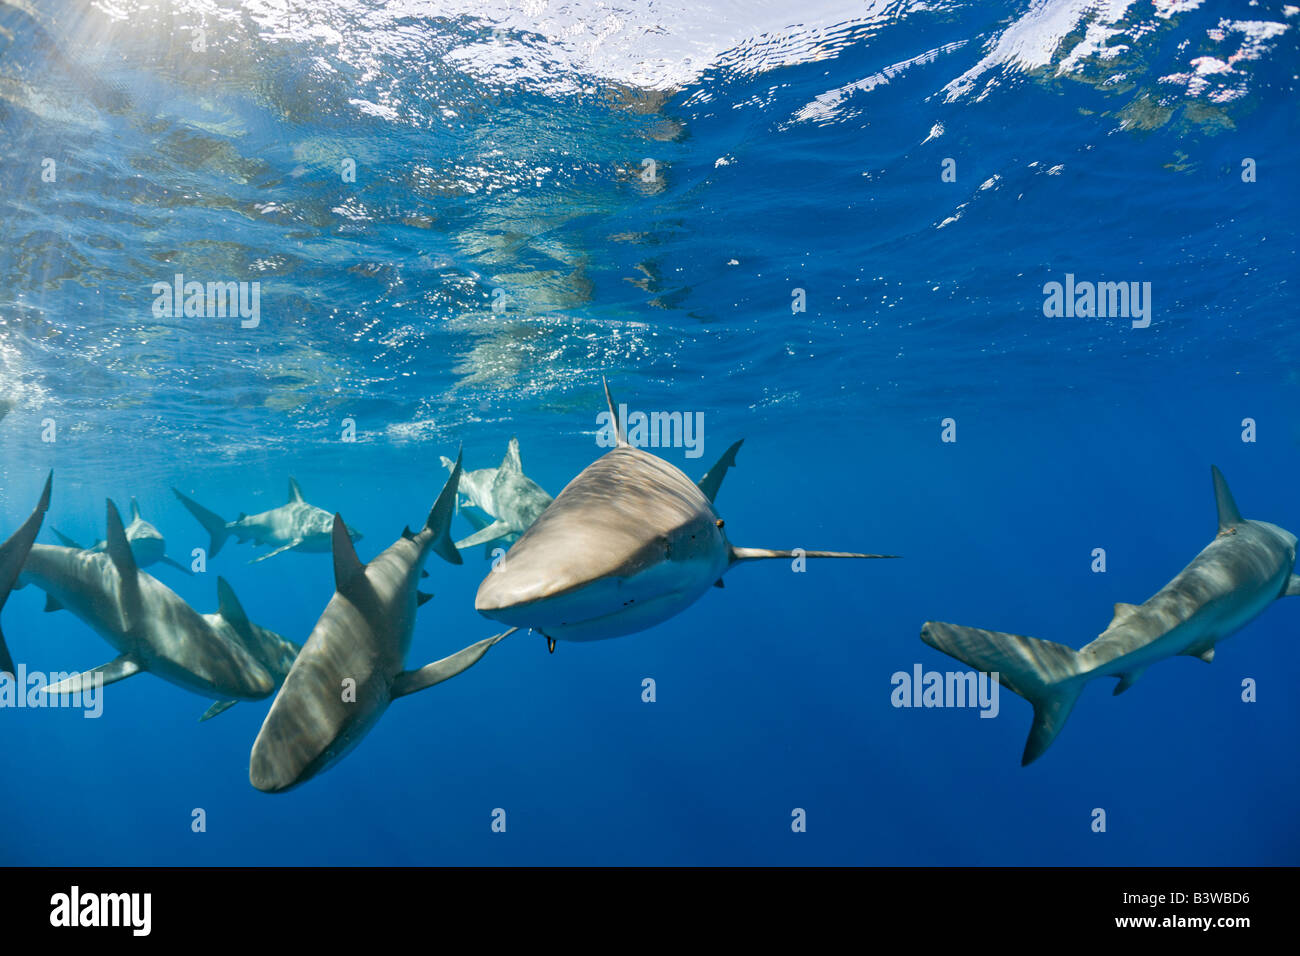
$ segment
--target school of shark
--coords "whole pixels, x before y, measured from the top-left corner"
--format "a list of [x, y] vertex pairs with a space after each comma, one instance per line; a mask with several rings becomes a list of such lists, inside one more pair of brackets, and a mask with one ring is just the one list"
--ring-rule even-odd
[[[132, 498], [128, 524], [110, 499], [105, 506], [105, 539], [85, 548], [50, 526], [60, 545], [36, 543], [53, 494], [52, 472], [32, 513], [0, 548], [0, 612], [11, 591], [31, 584], [46, 594], [45, 611], [68, 611], [114, 648], [112, 660], [42, 688], [47, 695], [75, 694], [147, 672], [212, 702], [199, 719], [208, 720], [239, 702], [274, 698], [249, 753], [248, 778], [253, 787], [270, 794], [293, 790], [336, 764], [363, 740], [393, 702], [464, 673], [504, 639], [520, 631], [538, 633], [553, 653], [558, 643], [604, 640], [643, 631], [685, 611], [739, 565], [771, 559], [891, 559], [898, 555], [836, 551], [782, 550], [732, 545], [715, 501], [742, 444], [736, 441], [697, 482], [663, 459], [629, 443], [607, 384], [604, 390], [615, 444], [553, 497], [525, 475], [516, 438], [497, 467], [465, 471], [461, 456], [441, 459], [449, 474], [420, 529], [408, 528], [366, 563], [355, 550], [361, 536], [341, 515], [310, 504], [292, 477], [285, 505], [231, 521], [174, 491], [209, 536], [211, 557], [231, 538], [269, 548], [250, 564], [291, 552], [329, 552], [333, 558], [334, 591], [301, 645], [254, 623], [224, 577], [216, 578], [216, 611], [202, 614], [144, 568], [159, 564], [190, 575], [192, 570], [166, 556], [166, 541]], [[1242, 518], [1222, 473], [1211, 468], [1219, 518], [1217, 536], [1170, 583], [1141, 605], [1117, 603], [1113, 620], [1095, 641], [1077, 650], [1051, 641], [948, 623], [926, 622], [921, 641], [992, 677], [1033, 705], [1033, 721], [1021, 764], [1037, 761], [1056, 738], [1089, 680], [1117, 677], [1116, 695], [1130, 688], [1153, 662], [1185, 654], [1212, 662], [1217, 644], [1247, 625], [1279, 597], [1300, 594], [1295, 535], [1274, 524]], [[441, 659], [410, 669], [407, 660], [420, 609], [431, 596], [420, 589], [430, 555], [460, 566], [463, 552], [481, 546], [493, 562], [476, 591], [475, 608], [484, 618], [506, 628]], [[449, 528], [458, 512], [477, 530], [454, 542]], [[15, 663], [0, 631], [0, 675], [15, 675]]]
[[[0, 611], [12, 590], [31, 584], [46, 594], [45, 611], [72, 613], [117, 652], [111, 660], [40, 689], [44, 695], [78, 694], [147, 672], [213, 702], [199, 719], [208, 720], [239, 702], [274, 698], [250, 752], [249, 781], [258, 790], [277, 794], [299, 786], [337, 763], [365, 738], [392, 702], [461, 674], [483, 658], [494, 645], [520, 630], [539, 633], [553, 653], [557, 641], [592, 641], [632, 634], [668, 620], [688, 608], [738, 564], [781, 558], [888, 559], [896, 555], [832, 551], [778, 550], [732, 545], [714, 503], [742, 442], [735, 442], [697, 483], [665, 460], [630, 444], [606, 384], [605, 391], [616, 443], [553, 498], [524, 474], [518, 441], [513, 438], [499, 467], [465, 471], [460, 457], [442, 460], [450, 474], [419, 530], [408, 529], [369, 562], [362, 562], [354, 544], [363, 537], [340, 515], [310, 504], [292, 477], [285, 505], [229, 521], [173, 488], [175, 495], [210, 537], [209, 557], [215, 557], [230, 538], [269, 548], [250, 561], [255, 564], [292, 551], [332, 553], [335, 590], [302, 645], [254, 624], [225, 578], [217, 577], [217, 611], [202, 614], [144, 568], [159, 564], [190, 575], [193, 571], [166, 555], [166, 541], [132, 498], [129, 524], [110, 499], [105, 505], [105, 538], [87, 549], [52, 527], [58, 546], [35, 542], [51, 502], [52, 473], [35, 510], [0, 548]], [[421, 667], [406, 667], [419, 609], [431, 596], [420, 589], [431, 553], [456, 566], [464, 563], [460, 552], [482, 544], [488, 557], [500, 549], [477, 592], [475, 609], [507, 629]], [[464, 514], [476, 533], [453, 543], [449, 532], [455, 514]], [[0, 631], [0, 674], [15, 675], [15, 665]]]

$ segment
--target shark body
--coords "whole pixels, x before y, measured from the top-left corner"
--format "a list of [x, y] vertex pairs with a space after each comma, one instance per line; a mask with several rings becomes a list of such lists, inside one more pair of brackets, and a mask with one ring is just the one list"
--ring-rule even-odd
[[669, 462], [628, 444], [607, 386], [606, 397], [618, 444], [573, 479], [481, 583], [476, 596], [476, 609], [488, 618], [543, 633], [552, 651], [557, 640], [583, 641], [607, 639], [643, 630], [678, 614], [714, 586], [721, 586], [722, 575], [745, 561], [782, 558], [883, 558], [889, 555], [820, 551], [782, 551], [732, 546], [713, 502], [727, 470], [732, 466], [740, 443], [734, 444], [698, 485]]
[[[125, 534], [138, 566], [144, 568], [160, 562], [192, 576], [193, 570], [167, 556], [165, 539], [155, 526], [143, 519], [137, 499], [133, 497], [130, 502], [130, 521], [125, 527]], [[99, 552], [106, 550], [107, 542], [102, 539], [89, 548], [85, 548], [74, 540], [51, 526], [51, 530], [64, 547]]]
[[[229, 522], [204, 507], [174, 488], [173, 492], [210, 535], [209, 557], [215, 557], [232, 534], [240, 543], [250, 540], [259, 545], [271, 546], [272, 550], [253, 559], [248, 563], [256, 563], [288, 551], [327, 553], [331, 550], [334, 519], [331, 513], [305, 501], [298, 483], [291, 477], [289, 481], [288, 501], [277, 508], [251, 515], [241, 513], [238, 519]], [[352, 541], [361, 539], [362, 535], [354, 529], [346, 528]]]
[[1154, 663], [1184, 654], [1212, 662], [1217, 645], [1252, 621], [1279, 597], [1300, 594], [1300, 577], [1295, 576], [1296, 536], [1269, 522], [1243, 519], [1219, 469], [1212, 467], [1218, 517], [1218, 534], [1177, 576], [1141, 605], [1116, 603], [1113, 620], [1097, 639], [1078, 650], [1056, 643], [1018, 635], [931, 621], [922, 627], [921, 640], [975, 668], [998, 675], [1001, 684], [1034, 704], [1034, 721], [1022, 758], [1022, 766], [1038, 759], [1055, 740], [1087, 682], [1102, 677], [1118, 678], [1114, 694], [1125, 692]]
[[96, 675], [106, 686], [146, 670], [188, 691], [220, 701], [264, 699], [276, 688], [277, 680], [249, 648], [271, 632], [255, 631], [228, 585], [219, 579], [220, 610], [214, 615], [200, 615], [173, 591], [137, 566], [117, 509], [110, 500], [107, 504], [107, 547], [102, 553], [51, 545], [32, 545], [21, 572], [20, 583], [32, 583], [47, 593], [46, 611], [68, 609], [120, 652], [118, 658], [44, 689], [44, 693], [73, 693]]
[[[482, 522], [472, 511], [463, 511], [464, 516], [477, 527], [475, 533], [456, 542], [456, 548], [464, 550], [483, 543], [488, 549], [485, 556], [490, 557], [491, 544], [511, 544], [536, 521], [553, 500], [552, 496], [523, 473], [518, 439], [511, 437], [506, 454], [498, 468], [462, 472], [459, 489], [468, 499], [463, 507], [477, 508], [491, 517], [492, 521]], [[441, 463], [450, 470], [455, 464], [444, 456]]]
[[462, 559], [448, 535], [460, 472], [459, 458], [420, 532], [405, 531], [401, 537], [367, 564], [360, 562], [341, 517], [334, 517], [333, 546], [336, 589], [292, 667], [257, 736], [250, 755], [249, 782], [263, 792], [282, 792], [296, 787], [334, 765], [367, 735], [394, 699], [417, 692], [460, 673], [478, 661], [492, 645], [510, 633], [494, 636], [417, 670], [405, 670], [405, 661], [412, 639], [417, 608], [432, 596], [418, 592], [423, 565], [430, 551], [457, 565]]

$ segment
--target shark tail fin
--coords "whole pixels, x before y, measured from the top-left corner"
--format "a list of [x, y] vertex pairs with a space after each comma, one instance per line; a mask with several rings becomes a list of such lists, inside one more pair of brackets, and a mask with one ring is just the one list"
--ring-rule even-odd
[[921, 638], [924, 642], [977, 669], [997, 676], [1001, 684], [1031, 703], [1034, 709], [1034, 720], [1022, 757], [1022, 765], [1027, 765], [1042, 755], [1055, 739], [1069, 716], [1085, 682], [1077, 651], [1064, 645], [1023, 636], [944, 623], [928, 622], [922, 627]]
[[[52, 481], [52, 471], [47, 477], [40, 500], [34, 510], [24, 523], [0, 548], [0, 608], [2, 608], [10, 592], [14, 587], [41, 526], [50, 501]], [[0, 673], [14, 674], [14, 663], [5, 643], [3, 633], [0, 633]]]
[[459, 480], [462, 468], [462, 450], [459, 450], [450, 475], [431, 510], [424, 526], [434, 534], [432, 549], [451, 564], [462, 564], [463, 560], [451, 538], [449, 532], [456, 505]]
[[210, 535], [210, 546], [208, 554], [208, 558], [214, 558], [218, 553], [230, 535], [226, 522], [218, 515], [208, 510], [174, 488], [173, 492], [186, 508], [199, 522]]
[[610, 423], [615, 432], [616, 441], [618, 446], [625, 446], [629, 444], [626, 436], [625, 425], [620, 419], [618, 412], [611, 395], [607, 380], [602, 376], [603, 386], [610, 418]]

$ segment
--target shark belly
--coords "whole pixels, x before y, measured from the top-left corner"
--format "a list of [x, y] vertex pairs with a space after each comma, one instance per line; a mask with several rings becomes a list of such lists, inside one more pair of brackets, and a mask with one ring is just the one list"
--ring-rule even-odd
[[668, 561], [655, 564], [629, 577], [605, 576], [574, 589], [527, 603], [480, 611], [486, 616], [510, 625], [536, 629], [557, 640], [592, 641], [624, 636], [657, 624], [675, 615], [698, 600], [721, 575], [727, 566], [724, 559]]
[[1079, 651], [1089, 676], [1137, 674], [1154, 662], [1180, 655], [1200, 656], [1254, 620], [1280, 595], [1291, 574], [1294, 559], [1285, 547], [1278, 547], [1272, 535], [1248, 526], [1230, 540], [1216, 539], [1167, 586], [1124, 618], [1113, 623], [1099, 638]]

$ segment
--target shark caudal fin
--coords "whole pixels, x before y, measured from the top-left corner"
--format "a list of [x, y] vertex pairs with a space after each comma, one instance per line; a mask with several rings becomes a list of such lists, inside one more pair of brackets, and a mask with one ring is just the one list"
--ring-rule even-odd
[[208, 510], [174, 488], [173, 492], [185, 507], [199, 522], [210, 535], [209, 557], [214, 559], [230, 535], [226, 521], [213, 512]]
[[[39, 531], [50, 502], [52, 479], [52, 470], [47, 477], [41, 497], [35, 509], [22, 525], [0, 548], [0, 609], [2, 609], [17, 580]], [[0, 674], [15, 674], [14, 663], [5, 643], [4, 634], [0, 631]]]
[[769, 559], [814, 558], [893, 559], [902, 557], [897, 555], [807, 550], [802, 549], [782, 550], [737, 547], [733, 546], [731, 550], [731, 565], [746, 561]]
[[425, 528], [433, 532], [434, 536], [432, 549], [451, 564], [462, 564], [463, 560], [451, 538], [449, 532], [457, 501], [459, 479], [461, 474], [463, 449], [459, 450], [450, 475], [427, 517]]
[[1022, 766], [1032, 762], [1042, 755], [1055, 739], [1068, 717], [1085, 682], [1081, 677], [1078, 652], [1064, 645], [1023, 636], [937, 622], [927, 622], [922, 628], [921, 639], [931, 646], [977, 669], [997, 676], [1001, 684], [1031, 703], [1034, 709], [1034, 720], [1022, 757]]
[[711, 502], [715, 501], [719, 490], [728, 470], [736, 465], [735, 458], [745, 439], [741, 439], [730, 446], [702, 478], [696, 484]]

